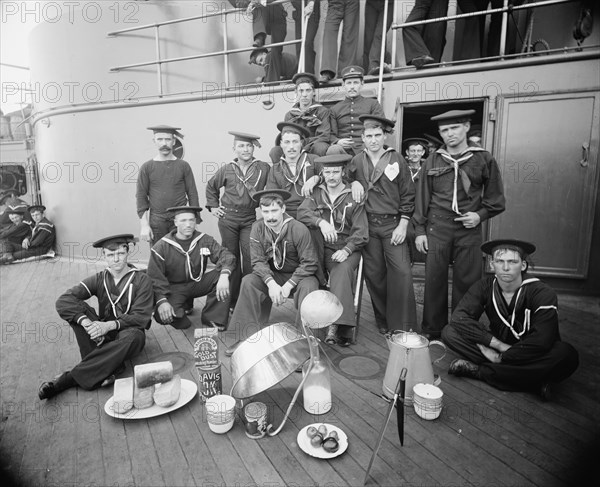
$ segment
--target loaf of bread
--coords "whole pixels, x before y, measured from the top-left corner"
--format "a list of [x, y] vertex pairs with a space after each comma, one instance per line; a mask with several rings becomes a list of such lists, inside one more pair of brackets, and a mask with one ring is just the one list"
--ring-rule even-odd
[[173, 377], [173, 367], [172, 363], [168, 361], [158, 362], [137, 365], [134, 368], [134, 374], [136, 385], [140, 388], [145, 388], [155, 384], [170, 381]]
[[133, 400], [133, 404], [135, 408], [140, 409], [151, 407], [154, 403], [153, 394], [154, 394], [155, 386], [154, 384], [148, 387], [139, 387], [136, 381], [134, 381]]
[[114, 381], [113, 409], [116, 413], [123, 414], [133, 408], [133, 377], [118, 379]]
[[175, 404], [179, 398], [181, 390], [181, 380], [180, 375], [176, 374], [170, 381], [156, 385], [154, 395], [153, 394], [154, 401], [158, 406], [165, 407], [169, 407]]

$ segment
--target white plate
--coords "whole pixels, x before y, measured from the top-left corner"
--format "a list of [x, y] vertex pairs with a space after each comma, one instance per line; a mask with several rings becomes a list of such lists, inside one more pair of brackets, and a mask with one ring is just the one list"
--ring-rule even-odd
[[162, 407], [155, 404], [148, 408], [138, 409], [134, 407], [125, 413], [119, 413], [114, 410], [114, 404], [113, 400], [114, 396], [111, 396], [106, 402], [104, 410], [110, 416], [121, 419], [145, 419], [166, 414], [183, 406], [196, 396], [197, 392], [197, 386], [195, 382], [185, 379], [181, 379], [181, 391], [178, 401], [173, 405], [169, 407]]
[[[346, 434], [339, 428], [333, 425], [325, 423], [315, 423], [306, 426], [299, 431], [297, 438], [297, 443], [304, 452], [316, 458], [327, 459], [333, 458], [338, 456], [345, 452], [348, 446], [348, 439]], [[307, 429], [312, 426], [318, 429], [320, 425], [325, 425], [329, 434], [332, 431], [336, 431], [339, 438], [339, 449], [335, 452], [327, 452], [321, 447], [315, 447], [310, 443], [310, 439], [307, 434]]]

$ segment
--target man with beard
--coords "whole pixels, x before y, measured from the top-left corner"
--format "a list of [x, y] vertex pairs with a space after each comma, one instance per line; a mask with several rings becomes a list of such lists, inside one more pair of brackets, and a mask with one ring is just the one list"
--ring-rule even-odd
[[314, 163], [316, 156], [306, 153], [303, 148], [305, 140], [309, 135], [309, 131], [301, 125], [290, 122], [281, 122], [276, 125], [280, 133], [280, 144], [283, 154], [279, 161], [272, 166], [265, 189], [281, 189], [291, 193], [285, 206], [288, 216], [295, 218], [298, 207], [305, 197], [311, 194], [313, 189], [320, 181], [320, 167]]
[[20, 249], [12, 253], [12, 259], [15, 260], [25, 259], [31, 257], [38, 257], [47, 253], [53, 246], [55, 239], [55, 227], [44, 215], [46, 208], [44, 205], [33, 205], [27, 208], [33, 221], [30, 222], [31, 236], [26, 237], [23, 241]]
[[317, 186], [311, 196], [305, 199], [298, 209], [298, 220], [306, 225], [319, 238], [315, 240], [315, 246], [321, 246], [316, 251], [323, 253], [324, 266], [329, 276], [330, 291], [339, 299], [343, 306], [343, 313], [336, 323], [329, 326], [326, 341], [331, 344], [338, 344], [344, 347], [348, 346], [353, 342], [356, 323], [354, 314], [353, 291], [354, 277], [360, 261], [361, 250], [368, 241], [368, 223], [363, 204], [354, 202], [350, 185], [343, 182], [344, 167], [353, 158], [348, 155], [332, 155], [322, 157], [316, 160], [323, 166], [323, 176], [325, 184]]
[[[304, 148], [305, 152], [321, 156], [325, 155], [330, 144], [331, 132], [330, 110], [314, 100], [315, 96], [315, 91], [319, 86], [316, 77], [310, 73], [296, 73], [291, 81], [296, 85], [296, 102], [290, 111], [285, 114], [284, 121], [294, 123], [305, 127], [309, 132]], [[274, 164], [280, 160], [283, 154], [280, 144], [281, 135], [277, 135], [276, 146], [270, 151], [269, 156]]]
[[[56, 302], [56, 309], [61, 318], [67, 321], [75, 334], [82, 359], [79, 364], [50, 381], [41, 384], [38, 394], [40, 399], [49, 399], [69, 388], [78, 386], [86, 390], [92, 390], [98, 387], [112, 384], [119, 372], [123, 369], [125, 361], [134, 357], [141, 352], [145, 344], [145, 330], [150, 327], [153, 304], [152, 280], [145, 273], [128, 264], [129, 246], [134, 240], [133, 234], [121, 234], [100, 239], [92, 245], [96, 248], [102, 248], [102, 255], [108, 267], [103, 271], [85, 279], [61, 295]], [[98, 299], [98, 312], [85, 302], [94, 296]]]
[[231, 319], [232, 324], [239, 333], [240, 339], [225, 351], [225, 356], [231, 356], [241, 341], [267, 324], [272, 305], [279, 306], [290, 296], [294, 296], [294, 304], [297, 310], [295, 322], [298, 327], [301, 323], [299, 311], [303, 300], [309, 293], [318, 289], [319, 284], [315, 274], [317, 270], [317, 258], [310, 232], [304, 225], [288, 215], [284, 201], [290, 198], [290, 192], [279, 189], [267, 189], [254, 194], [254, 198], [259, 204], [264, 219], [255, 222], [252, 228], [250, 239], [253, 272], [245, 276], [242, 281], [239, 298]]
[[[234, 307], [239, 293], [239, 288], [242, 276], [252, 272], [250, 257], [249, 238], [252, 225], [256, 220], [256, 209], [258, 205], [252, 198], [253, 194], [264, 189], [270, 170], [269, 164], [253, 157], [255, 144], [259, 148], [258, 136], [239, 132], [228, 132], [234, 137], [233, 148], [235, 157], [233, 161], [221, 167], [209, 181], [206, 188], [207, 209], [219, 219], [218, 224], [222, 245], [228, 249], [237, 259], [236, 267], [231, 277], [231, 306]], [[225, 189], [221, 196], [220, 192], [221, 188]]]
[[380, 333], [397, 330], [407, 331], [416, 329], [416, 305], [408, 247], [406, 237], [408, 224], [414, 210], [415, 189], [406, 161], [394, 149], [384, 145], [385, 135], [392, 132], [395, 123], [382, 117], [361, 114], [360, 119], [364, 126], [363, 139], [365, 150], [353, 158], [351, 163], [354, 170], [354, 179], [359, 182], [366, 194], [365, 208], [367, 213], [369, 229], [369, 240], [363, 251], [365, 277], [371, 299], [377, 326]]
[[172, 229], [173, 222], [166, 208], [185, 205], [198, 206], [199, 200], [194, 177], [191, 167], [187, 162], [176, 157], [173, 152], [176, 137], [183, 138], [179, 128], [164, 125], [148, 127], [154, 134], [154, 141], [159, 153], [152, 159], [146, 162], [141, 166], [137, 181], [136, 197], [137, 211], [141, 226], [140, 240], [147, 241], [153, 245]]
[[[534, 391], [540, 394], [543, 400], [550, 400], [550, 384], [562, 381], [572, 375], [579, 363], [577, 351], [569, 344], [560, 340], [557, 295], [549, 286], [527, 273], [529, 256], [536, 250], [535, 246], [528, 242], [510, 239], [498, 239], [484, 243], [480, 249], [490, 256], [494, 275], [485, 277], [471, 286], [454, 311], [449, 325], [443, 328], [442, 337], [447, 346], [465, 358], [452, 361], [449, 370], [449, 374], [482, 380], [495, 387], [504, 390]], [[489, 327], [478, 321], [484, 311], [488, 315]]]
[[[167, 209], [174, 220], [175, 229], [167, 234], [152, 247], [148, 268], [148, 274], [153, 280], [156, 308], [154, 317], [158, 323], [180, 329], [190, 328], [191, 322], [185, 312], [185, 303], [197, 297], [206, 296], [206, 302], [202, 311], [201, 321], [206, 326], [215, 327], [222, 331], [227, 328], [229, 315], [230, 289], [229, 275], [235, 270], [236, 260], [234, 255], [208, 235], [197, 231], [196, 228], [199, 218], [200, 207], [180, 206]], [[208, 259], [216, 266], [211, 270], [207, 270]]]
[[424, 305], [422, 331], [428, 338], [439, 338], [442, 329], [448, 320], [448, 265], [453, 264], [452, 291], [452, 310], [454, 310], [468, 289], [481, 278], [482, 264], [480, 248], [482, 241], [481, 223], [503, 212], [506, 207], [500, 171], [495, 160], [489, 152], [468, 142], [467, 137], [470, 127], [470, 120], [475, 110], [453, 110], [431, 118], [438, 126], [444, 145], [428, 157], [422, 168], [422, 176], [418, 183], [416, 206], [414, 218], [416, 234], [415, 244], [418, 251], [426, 254]]
[[383, 109], [377, 100], [369, 98], [365, 98], [360, 94], [363, 84], [364, 70], [358, 66], [349, 66], [342, 71], [343, 88], [346, 95], [345, 99], [339, 102], [331, 108], [332, 122], [332, 132], [331, 145], [327, 151], [327, 155], [338, 154], [346, 154], [357, 155], [362, 151], [363, 147], [362, 137], [363, 125], [359, 119], [360, 115], [368, 115], [385, 116]]

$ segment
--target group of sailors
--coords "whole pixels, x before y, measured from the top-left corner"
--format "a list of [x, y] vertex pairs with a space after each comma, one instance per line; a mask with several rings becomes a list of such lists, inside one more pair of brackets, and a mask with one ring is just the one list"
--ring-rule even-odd
[[[74, 328], [82, 356], [81, 364], [40, 386], [39, 397], [45, 400], [74, 385], [88, 390], [113, 381], [126, 359], [140, 352], [152, 317], [157, 323], [181, 329], [191, 328], [195, 297], [207, 297], [200, 318], [201, 325], [234, 332], [239, 340], [224, 352], [229, 357], [241, 341], [268, 325], [271, 309], [293, 297], [298, 325], [302, 301], [311, 291], [326, 288], [338, 297], [345, 311], [328, 329], [326, 340], [332, 346], [348, 347], [356, 343], [353, 295], [357, 269], [361, 260], [378, 331], [384, 335], [399, 330], [416, 330], [429, 338], [443, 338], [449, 347], [467, 359], [455, 359], [448, 372], [483, 380], [499, 388], [541, 391], [548, 398], [548, 383], [568, 377], [578, 367], [577, 351], [560, 340], [555, 292], [535, 278], [525, 273], [534, 245], [517, 240], [482, 241], [481, 223], [506, 209], [500, 170], [492, 155], [468, 138], [473, 110], [454, 110], [433, 116], [442, 144], [417, 168], [410, 151], [423, 157], [424, 141], [406, 141], [410, 163], [384, 140], [395, 129], [378, 102], [361, 96], [364, 72], [360, 66], [348, 66], [342, 73], [345, 98], [329, 110], [313, 100], [318, 81], [312, 73], [298, 73], [294, 78], [298, 101], [278, 125], [277, 146], [270, 151], [271, 163], [258, 160], [253, 153], [260, 144], [258, 135], [233, 131], [233, 160], [221, 167], [206, 185], [206, 208], [218, 221], [220, 241], [202, 231], [198, 193], [190, 165], [172, 153], [180, 128], [162, 125], [151, 127], [158, 153], [140, 168], [136, 196], [141, 238], [152, 246], [147, 272], [141, 272], [127, 262], [133, 233], [99, 239], [93, 246], [100, 247], [109, 267], [65, 292], [57, 301], [57, 312]], [[413, 228], [416, 250], [426, 255], [423, 321], [418, 324], [408, 239], [409, 228]], [[490, 255], [496, 276], [482, 278], [482, 252]], [[448, 270], [452, 264], [452, 318], [448, 316]], [[96, 312], [84, 301], [97, 295], [100, 309]], [[488, 329], [478, 321], [485, 310], [492, 324]]]

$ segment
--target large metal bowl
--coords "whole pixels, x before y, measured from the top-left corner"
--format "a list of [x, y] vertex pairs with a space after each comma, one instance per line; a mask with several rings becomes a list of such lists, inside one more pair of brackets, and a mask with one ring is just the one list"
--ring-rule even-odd
[[238, 346], [231, 357], [231, 370], [233, 381], [231, 395], [238, 399], [248, 398], [266, 390], [280, 382], [292, 373], [310, 357], [308, 341], [293, 325], [286, 323], [276, 323], [260, 330], [249, 337]]

